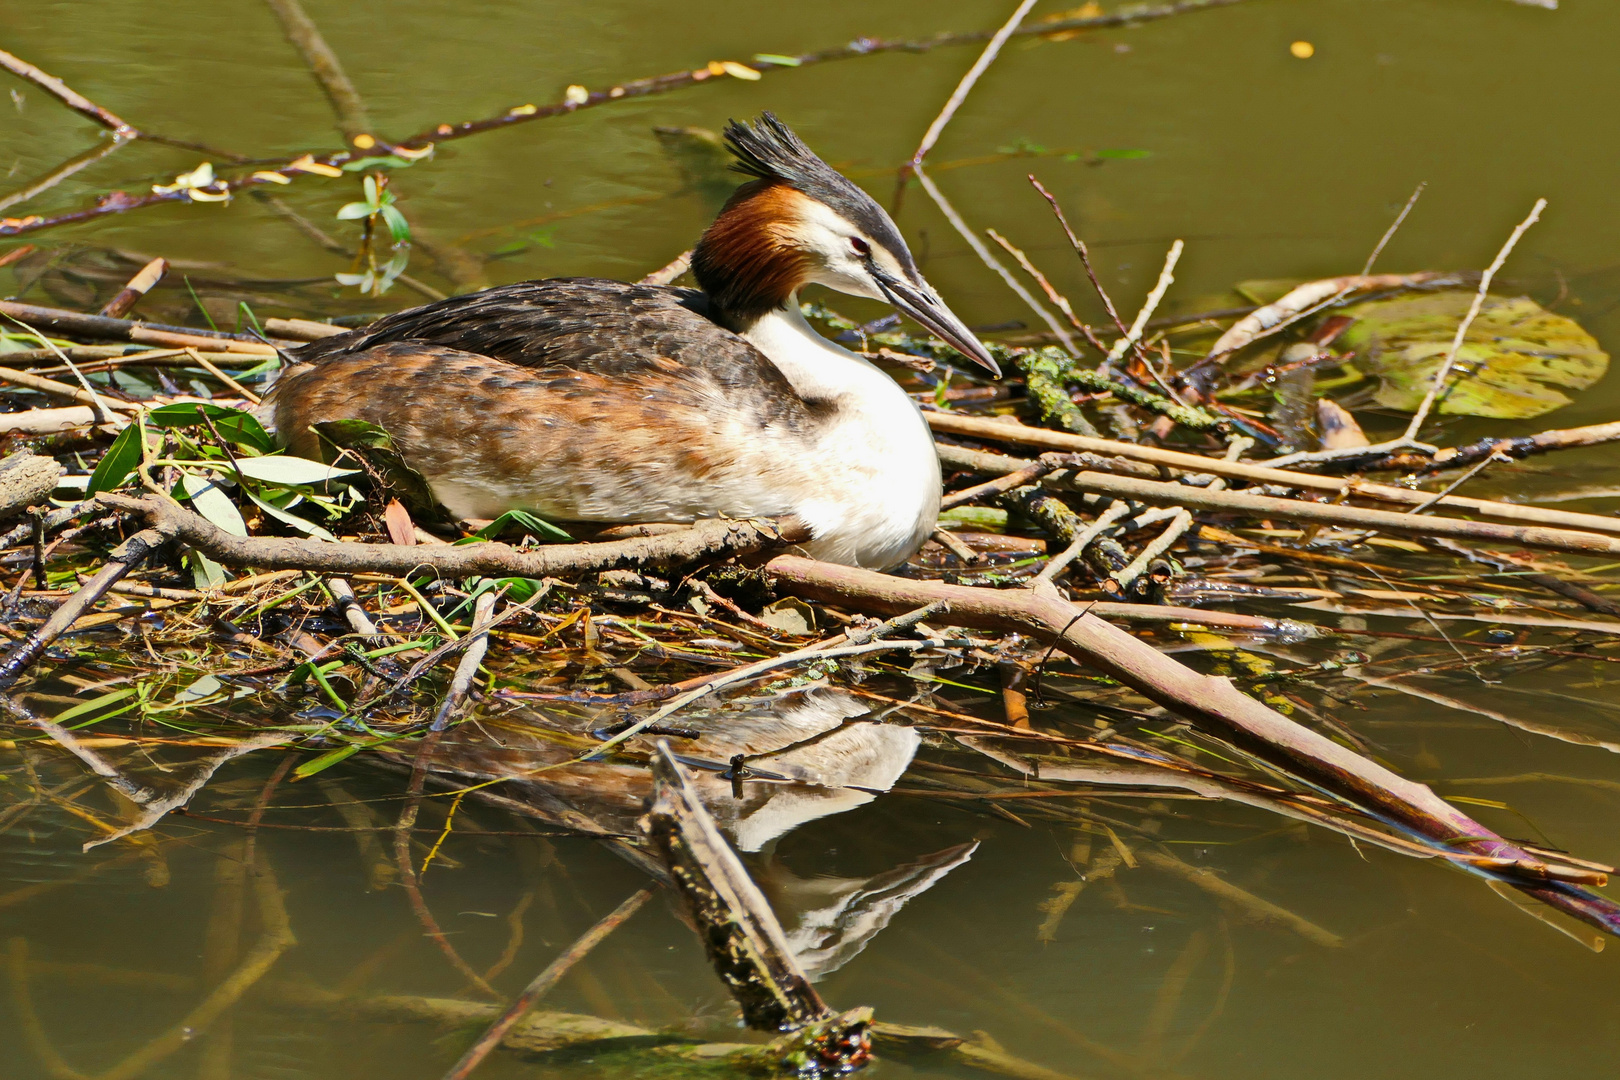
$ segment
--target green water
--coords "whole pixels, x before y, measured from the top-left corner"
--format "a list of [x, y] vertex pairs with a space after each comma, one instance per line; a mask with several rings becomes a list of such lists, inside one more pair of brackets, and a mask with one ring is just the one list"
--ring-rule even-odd
[[[934, 150], [935, 177], [973, 222], [1019, 242], [1088, 313], [1085, 283], [1024, 174], [1034, 171], [1063, 201], [1097, 252], [1105, 284], [1133, 308], [1174, 238], [1188, 243], [1170, 302], [1187, 310], [1239, 280], [1353, 273], [1418, 181], [1430, 187], [1379, 265], [1389, 270], [1481, 268], [1538, 195], [1551, 204], [1506, 271], [1584, 322], [1612, 350], [1620, 340], [1614, 223], [1620, 212], [1620, 146], [1608, 131], [1620, 97], [1612, 56], [1620, 5], [1570, 0], [1557, 13], [1500, 0], [1255, 0], [1233, 8], [1059, 43], [1013, 42]], [[974, 857], [909, 906], [822, 990], [835, 1005], [871, 1004], [884, 1019], [987, 1032], [1016, 1054], [1073, 1076], [1357, 1080], [1608, 1075], [1619, 1048], [1615, 966], [1518, 912], [1473, 880], [1236, 808], [1178, 802], [1147, 810], [1186, 857], [1344, 937], [1337, 950], [1233, 916], [1181, 880], [1141, 867], [1081, 894], [1049, 943], [1035, 938], [1053, 884], [1072, 881], [1070, 827], [894, 795], [788, 834], [773, 859], [799, 876], [860, 877], [977, 838]], [[394, 175], [402, 206], [424, 235], [487, 255], [491, 282], [568, 274], [637, 278], [688, 247], [713, 207], [682, 183], [651, 129], [719, 124], [769, 107], [887, 203], [892, 176], [976, 52], [960, 48], [862, 58], [636, 99], [445, 145], [433, 160]], [[767, 53], [803, 53], [861, 36], [904, 37], [995, 25], [1010, 5], [951, 0], [931, 4], [561, 3], [306, 2], [384, 132], [397, 136], [621, 80]], [[28, 939], [39, 1028], [70, 1067], [92, 1075], [179, 1020], [200, 992], [66, 975], [48, 965], [88, 964], [200, 979], [218, 863], [240, 831], [182, 819], [161, 826], [162, 860], [140, 856], [75, 881], [116, 847], [82, 856], [83, 821], [39, 810], [0, 833], [0, 935]], [[266, 8], [256, 3], [0, 2], [0, 42], [140, 126], [260, 158], [335, 146], [330, 110]], [[341, 297], [329, 277], [348, 268], [251, 197], [223, 206], [169, 206], [36, 235], [72, 268], [36, 283], [29, 300], [79, 302], [100, 249], [181, 261], [216, 318], [247, 296], [262, 315], [305, 315], [404, 306], [418, 299], [401, 285], [380, 302]], [[1386, 694], [1340, 714], [1391, 765], [1421, 780], [1561, 774], [1610, 784], [1493, 783], [1441, 790], [1510, 803], [1516, 813], [1478, 808], [1487, 824], [1602, 860], [1620, 860], [1615, 759], [1606, 752], [1515, 732], [1488, 719]], [[482, 969], [508, 948], [514, 908], [525, 931], [497, 987], [509, 994], [640, 883], [637, 872], [587, 841], [453, 838], [425, 891], [447, 934]], [[275, 977], [332, 987], [369, 962], [366, 990], [450, 996], [465, 990], [394, 888], [372, 889], [351, 835], [270, 830], [257, 839], [284, 887], [298, 944], [278, 961]], [[248, 1003], [235, 1012], [229, 1062], [209, 1059], [206, 1039], [161, 1062], [148, 1075], [259, 1078], [439, 1077], [459, 1050], [426, 1028], [320, 1018]], [[725, 1002], [689, 931], [655, 901], [561, 984], [549, 1005], [725, 1038]], [[1614, 739], [1607, 663], [1572, 661], [1492, 687], [1462, 673], [1431, 686], [1528, 720], [1580, 723]], [[1029, 317], [914, 190], [899, 218], [932, 281], [971, 324]], [[28, 86], [16, 107], [0, 98], [0, 190], [19, 185], [98, 142], [98, 131]], [[65, 212], [114, 187], [137, 193], [202, 161], [198, 153], [136, 143], [8, 214]], [[1620, 483], [1602, 448], [1501, 470], [1480, 492]], [[279, 192], [290, 206], [349, 244], [355, 229], [332, 218], [360, 182], [309, 178]], [[25, 1043], [16, 998], [0, 997], [0, 1077], [56, 1076]], [[283, 790], [271, 822], [341, 825], [321, 788]], [[330, 775], [392, 816], [401, 782], [352, 762]], [[1549, 420], [1562, 427], [1620, 417], [1613, 378]], [[491, 1059], [479, 1076], [583, 1076], [590, 1066]], [[221, 773], [222, 793], [252, 800], [273, 764], [250, 759]], [[197, 321], [183, 290], [165, 287], [152, 309]], [[502, 813], [468, 805], [472, 829], [511, 830]], [[38, 756], [46, 781], [69, 783], [78, 765]], [[442, 291], [455, 286], [419, 255], [410, 272]], [[997, 716], [994, 698], [952, 690], [950, 698]], [[1012, 147], [1049, 152], [946, 168]], [[1381, 618], [1376, 626], [1427, 634], [1416, 619]], [[0, 768], [14, 782], [27, 764], [6, 750]], [[1485, 424], [1451, 422], [1448, 438], [1484, 433]], [[1311, 60], [1289, 55], [1294, 40], [1314, 43]], [[1106, 150], [1148, 152], [1093, 163]]]

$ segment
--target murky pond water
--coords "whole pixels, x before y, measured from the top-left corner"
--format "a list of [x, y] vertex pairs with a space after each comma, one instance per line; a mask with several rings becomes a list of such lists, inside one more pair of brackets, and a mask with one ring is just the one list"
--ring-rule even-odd
[[[1126, 850], [1148, 838], [1339, 938], [1334, 945], [1299, 922], [1256, 922], [1163, 866], [1123, 864], [1072, 896], [1084, 860], [1115, 841], [1067, 821], [1072, 801], [941, 799], [928, 767], [960, 761], [927, 741], [900, 791], [789, 830], [749, 858], [784, 912], [830, 911], [885, 874], [961, 844], [979, 844], [820, 984], [834, 1005], [872, 1004], [883, 1019], [987, 1033], [1014, 1054], [1072, 1077], [1408, 1078], [1606, 1075], [1620, 1049], [1615, 958], [1586, 951], [1465, 877], [1249, 810], [1195, 801], [1093, 799], [1089, 810], [1117, 824]], [[1606, 133], [1620, 96], [1612, 52], [1620, 6], [1569, 0], [1556, 13], [1504, 0], [1255, 0], [1231, 8], [1060, 42], [1014, 41], [934, 151], [935, 175], [968, 216], [1020, 243], [1078, 303], [1085, 285], [1025, 174], [1034, 171], [1065, 201], [1098, 254], [1106, 285], [1135, 304], [1174, 237], [1188, 242], [1172, 301], [1187, 311], [1239, 280], [1352, 273], [1419, 180], [1430, 188], [1380, 264], [1391, 269], [1482, 267], [1538, 195], [1552, 204], [1507, 271], [1614, 347], [1620, 343], [1614, 221], [1620, 218], [1620, 145]], [[729, 78], [460, 141], [392, 179], [403, 208], [427, 238], [483, 254], [490, 282], [576, 273], [634, 279], [685, 249], [712, 212], [653, 132], [772, 109], [880, 197], [976, 51], [971, 47], [857, 58], [746, 81]], [[0, 935], [9, 939], [12, 990], [0, 1006], [0, 1077], [93, 1076], [180, 1022], [234, 962], [215, 940], [242, 918], [246, 951], [265, 917], [229, 878], [245, 836], [239, 825], [171, 818], [140, 843], [79, 851], [94, 828], [58, 803], [8, 812], [14, 793], [59, 786], [85, 814], [114, 813], [77, 764], [52, 752], [0, 748]], [[307, 2], [381, 129], [396, 136], [622, 80], [765, 52], [795, 54], [865, 36], [908, 37], [995, 25], [1009, 5], [987, 3], [762, 5], [746, 3]], [[319, 1006], [329, 990], [450, 997], [467, 990], [387, 873], [385, 838], [342, 830], [397, 814], [401, 778], [355, 761], [276, 789], [253, 842], [280, 882], [297, 943], [276, 961], [273, 989], [145, 1073], [165, 1077], [438, 1077], [463, 1047], [427, 1026], [353, 1018]], [[0, 1], [4, 44], [144, 128], [257, 157], [278, 158], [334, 144], [328, 106], [261, 4]], [[1519, 731], [1479, 714], [1364, 688], [1336, 714], [1383, 761], [1469, 804], [1491, 827], [1600, 860], [1620, 860], [1620, 766], [1609, 751]], [[638, 871], [587, 839], [512, 835], [535, 826], [469, 800], [422, 887], [448, 941], [507, 994], [643, 881]], [[40, 246], [82, 245], [73, 272], [42, 281], [27, 299], [78, 305], [121, 266], [105, 249], [176, 260], [216, 319], [247, 298], [262, 316], [359, 312], [418, 300], [403, 284], [381, 302], [339, 296], [330, 276], [349, 267], [264, 203], [244, 196], [225, 206], [168, 206], [38, 235]], [[655, 901], [567, 977], [547, 1006], [727, 1039], [730, 1007], [687, 928]], [[1605, 649], [1486, 684], [1440, 642], [1389, 643], [1449, 667], [1423, 687], [1511, 717], [1617, 739]], [[969, 321], [987, 325], [1028, 316], [921, 198], [908, 198], [900, 219], [932, 280]], [[97, 131], [26, 87], [0, 108], [0, 168], [10, 189], [97, 143]], [[136, 143], [8, 214], [62, 212], [117, 186], [136, 192], [198, 164], [198, 153]], [[1620, 482], [1608, 449], [1504, 467], [1479, 489], [1554, 491]], [[254, 756], [226, 766], [195, 811], [242, 822], [278, 763]], [[355, 230], [332, 218], [360, 181], [307, 179], [281, 192], [285, 205], [350, 244]], [[633, 1064], [491, 1058], [481, 1076], [631, 1075]], [[993, 671], [937, 688], [936, 706], [999, 717]], [[1613, 378], [1550, 419], [1565, 427], [1620, 416]], [[1432, 625], [1398, 612], [1369, 618], [1375, 629], [1433, 637]], [[153, 297], [153, 311], [197, 320], [178, 284]], [[457, 287], [420, 252], [411, 272], [435, 290]], [[1334, 657], [1339, 640], [1285, 648], [1306, 663]], [[1092, 713], [1062, 703], [1038, 719], [1089, 725]], [[969, 1075], [884, 1061], [874, 1075]], [[431, 799], [420, 836], [431, 845], [446, 811]], [[202, 751], [179, 750], [144, 767], [166, 769]], [[1451, 421], [1451, 437], [1485, 433], [1484, 423]], [[1484, 628], [1457, 622], [1454, 637], [1483, 642]], [[1509, 435], [1545, 424], [1490, 424]], [[1074, 899], [1054, 924], [1051, 901]]]

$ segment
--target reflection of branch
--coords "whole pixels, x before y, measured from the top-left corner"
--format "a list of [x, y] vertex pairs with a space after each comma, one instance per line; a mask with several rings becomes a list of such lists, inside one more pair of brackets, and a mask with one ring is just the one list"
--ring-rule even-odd
[[0, 197], [0, 210], [25, 202], [50, 189], [85, 168], [108, 156], [127, 144], [130, 140], [116, 138], [110, 141], [104, 142], [70, 159], [39, 178], [10, 193]]
[[23, 937], [13, 937], [9, 943], [8, 970], [11, 984], [13, 1009], [26, 1043], [53, 1080], [88, 1080], [87, 1076], [72, 1068], [55, 1050], [46, 1036], [34, 1007], [30, 987], [27, 942]]
[[284, 899], [267, 862], [260, 855], [251, 869], [262, 931], [259, 939], [238, 967], [184, 1017], [155, 1039], [98, 1076], [96, 1080], [134, 1080], [158, 1062], [172, 1055], [208, 1029], [271, 969], [282, 953], [297, 943], [284, 905]]
[[114, 114], [79, 94], [59, 79], [6, 51], [0, 49], [0, 66], [54, 96], [69, 108], [108, 129], [119, 139], [140, 138], [141, 132]]
[[[436, 126], [393, 145], [417, 157], [439, 143], [630, 98], [663, 93], [726, 75], [718, 63], [714, 69], [705, 67], [627, 82], [585, 94], [582, 98], [543, 105], [522, 104], [491, 118]], [[763, 72], [890, 52], [927, 52], [937, 48], [986, 42], [994, 35], [989, 30], [963, 33], [947, 33], [920, 40], [887, 40], [863, 37], [836, 48], [773, 61], [754, 59], [751, 66]], [[1090, 18], [1067, 19], [1019, 27], [1014, 36], [1108, 28], [1153, 21], [1185, 13], [1233, 5], [1244, 0], [1179, 0]], [[176, 201], [190, 201], [185, 190], [132, 197], [123, 195], [105, 197], [90, 207], [49, 218], [32, 217], [18, 221], [0, 221], [0, 236], [26, 233], [58, 225], [94, 219], [104, 215]], [[296, 161], [219, 183], [212, 191], [236, 191], [281, 181], [266, 178], [269, 173], [288, 180], [311, 172], [335, 176], [334, 169], [368, 155], [366, 150], [345, 151], [321, 155], [305, 154]]]
[[445, 1076], [445, 1080], [465, 1080], [483, 1059], [502, 1042], [508, 1033], [567, 972], [609, 934], [638, 910], [653, 894], [652, 887], [644, 887], [636, 892], [596, 924], [547, 966], [494, 1022]]
[[327, 96], [337, 117], [339, 129], [348, 140], [358, 143], [357, 136], [369, 134], [372, 126], [365, 104], [344, 70], [339, 59], [324, 39], [316, 25], [297, 0], [264, 0], [279, 21], [286, 36], [302, 56], [311, 73]]

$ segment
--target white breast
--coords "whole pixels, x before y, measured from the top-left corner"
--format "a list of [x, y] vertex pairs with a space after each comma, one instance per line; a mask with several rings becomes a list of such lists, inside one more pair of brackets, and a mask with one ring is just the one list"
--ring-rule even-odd
[[786, 486], [787, 505], [810, 526], [815, 539], [805, 547], [815, 558], [874, 568], [891, 568], [914, 553], [934, 529], [941, 496], [941, 473], [932, 435], [916, 404], [891, 378], [865, 359], [821, 337], [802, 319], [795, 296], [782, 308], [765, 316], [742, 334], [766, 355], [807, 400], [830, 402], [834, 413], [811, 445], [804, 447], [799, 468], [779, 471], [773, 480]]

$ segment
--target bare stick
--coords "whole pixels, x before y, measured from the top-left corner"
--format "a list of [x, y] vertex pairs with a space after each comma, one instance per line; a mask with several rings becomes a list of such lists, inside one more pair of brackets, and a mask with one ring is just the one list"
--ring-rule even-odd
[[100, 570], [76, 592], [61, 604], [40, 628], [34, 631], [0, 662], [0, 690], [9, 689], [73, 623], [108, 592], [115, 583], [172, 539], [173, 535], [160, 528], [149, 528], [137, 533], [115, 550]]
[[1030, 583], [1030, 588], [1038, 588], [1041, 584], [1052, 582], [1060, 572], [1082, 554], [1087, 546], [1106, 530], [1122, 518], [1130, 514], [1130, 506], [1124, 502], [1116, 501], [1109, 504], [1088, 527], [1078, 533], [1068, 547], [1056, 557], [1052, 558]]
[[286, 36], [298, 51], [328, 99], [338, 120], [338, 126], [345, 138], [358, 145], [363, 141], [355, 137], [371, 133], [372, 126], [365, 104], [344, 70], [339, 59], [297, 0], [264, 0], [279, 21]]
[[260, 396], [247, 388], [202, 355], [193, 347], [188, 346], [184, 351], [189, 358], [220, 381], [228, 388], [236, 392], [252, 404], [257, 405], [261, 402]]
[[141, 133], [127, 122], [70, 88], [61, 80], [6, 51], [0, 49], [0, 66], [49, 93], [71, 109], [103, 126], [120, 139], [138, 138]]
[[459, 662], [444, 700], [431, 726], [431, 730], [442, 731], [453, 717], [468, 694], [488, 648], [488, 633], [497, 596], [495, 591], [487, 591], [479, 595], [475, 603], [473, 627], [465, 642], [465, 650]]
[[[1339, 498], [1362, 497], [1383, 502], [1416, 506], [1429, 501], [1431, 493], [1390, 485], [1207, 457], [1174, 450], [1079, 435], [997, 419], [946, 412], [930, 412], [923, 415], [936, 432], [1080, 453], [1104, 454], [1192, 473], [1206, 473], [1254, 483], [1275, 484], [1330, 494]], [[1437, 506], [1503, 521], [1568, 528], [1620, 536], [1620, 518], [1558, 510], [1446, 494]], [[1620, 439], [1620, 423], [1544, 434], [1567, 437], [1567, 441], [1549, 438], [1545, 445], [1528, 449], [1550, 449], [1560, 445], [1581, 446]], [[995, 455], [977, 455], [973, 458], [988, 471]], [[959, 447], [941, 447], [953, 460], [962, 453]], [[1022, 468], [1030, 463], [1011, 458], [1013, 468]]]
[[445, 1075], [444, 1080], [465, 1080], [509, 1032], [562, 977], [611, 933], [626, 921], [650, 899], [654, 891], [650, 886], [637, 891], [591, 928], [572, 945], [549, 964], [490, 1026]]
[[1370, 275], [1373, 266], [1385, 248], [1404, 222], [1426, 188], [1426, 181], [1419, 183], [1393, 222], [1382, 236], [1368, 257], [1360, 273], [1364, 277]]
[[1434, 377], [1429, 390], [1413, 417], [1403, 437], [1408, 442], [1415, 440], [1437, 397], [1444, 388], [1453, 368], [1469, 328], [1481, 309], [1494, 277], [1525, 232], [1536, 222], [1547, 203], [1546, 198], [1539, 198], [1528, 215], [1514, 230], [1484, 274], [1468, 311], [1459, 325], [1444, 362]]
[[226, 566], [308, 570], [323, 574], [369, 572], [401, 576], [429, 567], [454, 576], [518, 576], [540, 578], [567, 573], [637, 566], [682, 564], [807, 539], [809, 532], [795, 522], [703, 520], [686, 529], [663, 535], [602, 543], [543, 546], [531, 552], [521, 552], [507, 544], [490, 542], [463, 546], [404, 547], [388, 544], [327, 542], [292, 538], [242, 538], [225, 532], [189, 510], [154, 496], [136, 498], [104, 492], [96, 497], [105, 506], [140, 515]]
[[1032, 175], [1028, 175], [1027, 179], [1048, 203], [1079, 258], [1088, 277], [1116, 328], [1122, 337], [1129, 337], [1129, 332], [1107, 292], [1102, 285], [1090, 260], [1088, 248], [1070, 226], [1056, 198]]
[[1172, 245], [1166, 257], [1160, 276], [1126, 335], [1114, 344], [1107, 356], [1108, 363], [1116, 362], [1140, 341], [1144, 328], [1170, 285], [1174, 282], [1173, 272], [1183, 250], [1183, 241], [1177, 238]]
[[1048, 310], [996, 259], [978, 236], [965, 222], [922, 167], [918, 165], [912, 169], [920, 184], [952, 226], [986, 265], [993, 271], [1042, 319], [1070, 353], [1076, 353], [1073, 341], [1068, 332]]
[[1063, 312], [1075, 329], [1085, 333], [1088, 328], [1077, 319], [1067, 298], [1058, 291], [1028, 257], [1024, 251], [1012, 244], [994, 229], [988, 228], [984, 231], [1015, 259], [1024, 271], [1031, 276], [1053, 304]]
[[148, 292], [164, 278], [170, 266], [166, 259], [159, 257], [151, 260], [141, 268], [113, 298], [98, 312], [99, 316], [114, 318], [123, 317]]
[[1036, 0], [1021, 0], [1020, 4], [1005, 24], [997, 30], [973, 65], [962, 78], [944, 106], [926, 131], [921, 142], [909, 162], [910, 169], [915, 170], [922, 165], [924, 159], [984, 72], [996, 58], [1007, 40], [1018, 27]]
[[1070, 481], [1078, 490], [1157, 505], [1246, 514], [1316, 524], [1424, 537], [1443, 537], [1581, 554], [1620, 555], [1620, 537], [1563, 529], [1511, 525], [1388, 511], [1195, 487], [1190, 485], [1142, 480], [1086, 471], [1075, 474]]

